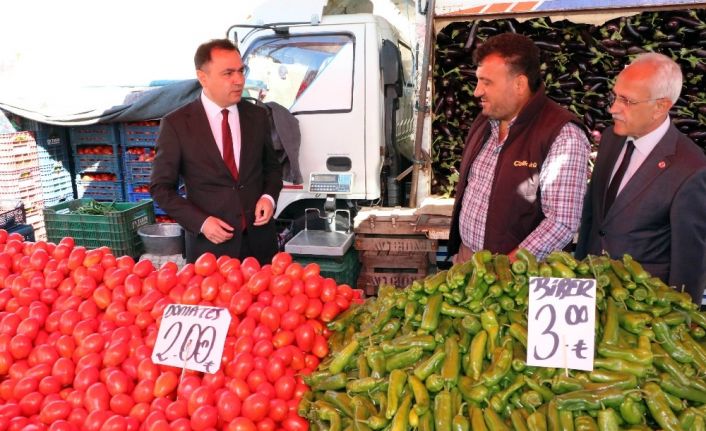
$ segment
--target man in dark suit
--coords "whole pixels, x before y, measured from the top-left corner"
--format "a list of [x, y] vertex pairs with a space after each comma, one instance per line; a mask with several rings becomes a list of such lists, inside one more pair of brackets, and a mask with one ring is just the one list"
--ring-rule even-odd
[[[281, 169], [272, 146], [268, 119], [263, 109], [241, 99], [245, 78], [245, 66], [238, 50], [228, 39], [209, 41], [198, 48], [194, 58], [197, 77], [204, 90], [198, 99], [179, 108], [162, 119], [151, 179], [150, 191], [156, 203], [186, 229], [186, 257], [188, 262], [193, 262], [204, 252], [240, 258], [254, 256], [263, 264], [269, 262], [277, 250], [276, 230], [272, 219], [276, 201], [282, 188]], [[181, 176], [186, 187], [187, 197], [178, 195], [177, 186]]]
[[580, 259], [589, 254], [600, 254], [604, 251], [613, 257], [620, 257], [626, 252], [642, 264], [647, 271], [680, 290], [684, 289], [700, 305], [706, 282], [706, 154], [671, 124], [668, 112], [679, 97], [682, 85], [682, 74], [678, 65], [668, 57], [654, 53], [640, 55], [618, 75], [614, 88], [613, 100], [610, 109], [615, 124], [603, 134], [584, 207], [576, 254]]

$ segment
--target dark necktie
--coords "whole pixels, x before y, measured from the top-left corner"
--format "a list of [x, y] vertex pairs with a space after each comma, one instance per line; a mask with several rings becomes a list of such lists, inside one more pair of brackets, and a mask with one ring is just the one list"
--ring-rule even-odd
[[235, 161], [233, 147], [233, 141], [228, 119], [229, 111], [226, 109], [221, 110], [223, 118], [222, 123], [223, 158], [231, 173], [236, 181], [239, 179], [238, 170]]
[[635, 147], [632, 140], [627, 140], [626, 149], [622, 160], [614, 176], [609, 185], [605, 199], [604, 212], [605, 215], [613, 203], [618, 193], [619, 188], [624, 176], [630, 162], [631, 157]]
[[[222, 125], [223, 156], [223, 158], [234, 179], [238, 182], [239, 175], [234, 156], [232, 135], [228, 120], [229, 111], [226, 108], [221, 111], [223, 116]], [[244, 231], [246, 227], [246, 221], [244, 215], [241, 215], [241, 231]]]

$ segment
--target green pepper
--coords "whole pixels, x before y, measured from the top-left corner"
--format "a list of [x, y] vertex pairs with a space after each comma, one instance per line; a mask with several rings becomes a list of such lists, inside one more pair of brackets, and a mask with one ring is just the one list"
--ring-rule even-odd
[[547, 431], [547, 419], [545, 415], [539, 411], [534, 411], [527, 419], [527, 425], [530, 431]]
[[622, 261], [614, 259], [610, 259], [610, 269], [614, 276], [616, 276], [619, 280], [623, 282], [627, 282], [632, 281], [631, 277], [629, 273], [626, 269]]
[[587, 415], [581, 415], [574, 418], [575, 431], [600, 431], [596, 422], [591, 416]]
[[395, 369], [390, 372], [387, 396], [387, 402], [385, 416], [388, 419], [392, 419], [397, 411], [399, 406], [400, 397], [405, 386], [407, 378], [407, 373], [399, 369]]
[[527, 328], [516, 323], [511, 323], [508, 332], [511, 336], [520, 342], [525, 349], [527, 348]]
[[559, 410], [559, 421], [562, 431], [574, 431], [574, 419], [573, 412], [566, 410]]
[[520, 401], [524, 408], [529, 411], [533, 411], [543, 404], [543, 399], [541, 395], [537, 391], [533, 390], [529, 390], [524, 392], [520, 396]]
[[486, 354], [486, 346], [488, 338], [488, 333], [484, 330], [480, 330], [474, 337], [471, 343], [470, 352], [470, 364], [471, 376], [474, 380], [478, 380], [482, 372], [483, 364], [483, 360]]
[[444, 385], [444, 380], [440, 374], [431, 374], [425, 381], [425, 385], [429, 391], [434, 393], [438, 392], [443, 389]]
[[605, 322], [603, 326], [603, 336], [600, 344], [615, 344], [618, 342], [619, 330], [619, 325], [618, 308], [613, 298], [606, 298], [606, 309], [604, 314], [605, 318]]
[[651, 308], [649, 304], [636, 300], [632, 298], [625, 299], [625, 303], [630, 310], [640, 312], [650, 312]]
[[555, 398], [554, 393], [550, 389], [539, 383], [534, 379], [526, 375], [524, 378], [527, 385], [530, 389], [536, 392], [541, 395], [543, 401], [547, 402]]
[[482, 327], [487, 333], [487, 339], [488, 345], [487, 349], [488, 353], [494, 352], [497, 345], [499, 332], [499, 326], [497, 318], [497, 314], [492, 310], [486, 310], [480, 314]]
[[505, 294], [504, 294], [499, 297], [498, 297], [497, 301], [503, 311], [510, 311], [514, 310], [515, 306], [515, 300], [509, 296]]
[[702, 416], [696, 416], [692, 425], [691, 431], [705, 431], [706, 429], [706, 419]]
[[371, 346], [366, 349], [365, 356], [368, 364], [371, 370], [371, 377], [379, 378], [385, 375], [385, 364], [386, 362], [384, 353], [379, 346]]
[[470, 431], [470, 423], [468, 419], [460, 413], [454, 416], [452, 420], [452, 431]]
[[480, 379], [484, 385], [489, 387], [495, 385], [507, 374], [511, 367], [512, 361], [512, 351], [505, 348], [498, 348], [496, 353], [493, 354], [493, 359], [489, 367], [481, 374]]
[[607, 358], [617, 358], [643, 365], [652, 365], [653, 357], [652, 351], [644, 348], [637, 348], [631, 349], [612, 344], [599, 343], [597, 350], [600, 355]]
[[407, 393], [400, 404], [399, 408], [392, 419], [390, 431], [407, 431], [409, 428], [409, 419], [411, 406], [412, 396], [410, 393]]
[[509, 293], [514, 292], [514, 280], [511, 268], [510, 258], [504, 254], [496, 254], [493, 260], [494, 270], [498, 278], [497, 282], [505, 293]]
[[650, 274], [644, 270], [642, 266], [637, 262], [633, 260], [631, 256], [627, 254], [623, 254], [623, 263], [626, 269], [629, 273], [633, 281], [640, 284], [644, 284], [650, 277]]
[[366, 377], [348, 381], [345, 387], [348, 393], [367, 393], [372, 392], [383, 386], [387, 379], [382, 378]]
[[[386, 394], [387, 390], [383, 391], [377, 391], [369, 394], [371, 400], [377, 409], [379, 413], [378, 415], [382, 415], [383, 417], [386, 409], [387, 403], [387, 398]], [[384, 387], [387, 389], [387, 386]]]
[[360, 345], [356, 339], [353, 339], [340, 351], [335, 355], [329, 366], [329, 370], [332, 374], [336, 374], [341, 372], [345, 367], [357, 351]]
[[594, 391], [611, 388], [626, 389], [631, 389], [637, 387], [638, 383], [637, 378], [632, 374], [624, 372], [602, 370], [600, 369], [595, 369], [588, 375], [592, 382], [584, 384], [584, 389]]
[[485, 402], [488, 398], [490, 391], [486, 386], [482, 385], [475, 385], [473, 381], [469, 377], [465, 376], [461, 376], [459, 379], [458, 388], [464, 400], [468, 402], [472, 402], [477, 403]]
[[702, 370], [706, 369], [706, 349], [705, 349], [689, 335], [689, 333], [685, 331], [681, 331], [679, 335], [683, 346], [693, 358], [693, 362]]
[[648, 408], [654, 420], [658, 423], [660, 427], [666, 431], [677, 431], [682, 429], [677, 418], [672, 411], [670, 407], [667, 399], [664, 393], [656, 383], [652, 382], [647, 382], [642, 388], [646, 395], [645, 400]]
[[[497, 275], [495, 274], [493, 265], [492, 261], [490, 261], [486, 263], [486, 271], [484, 275], [483, 274], [483, 279], [488, 285], [492, 286], [497, 280]], [[502, 288], [499, 289], [502, 291]]]
[[640, 334], [641, 331], [645, 329], [646, 325], [651, 322], [652, 318], [649, 314], [637, 312], [621, 311], [618, 316], [619, 322], [621, 327], [630, 332], [634, 334]]
[[410, 334], [401, 336], [389, 341], [381, 342], [380, 346], [385, 354], [396, 353], [408, 350], [413, 347], [419, 347], [427, 351], [432, 351], [436, 348], [436, 343], [434, 336], [426, 334], [420, 335], [414, 335]]
[[650, 370], [650, 368], [643, 365], [617, 358], [606, 358], [596, 357], [594, 360], [594, 367], [602, 368], [613, 371], [620, 371], [629, 373], [634, 375], [637, 377], [642, 378], [646, 376]]
[[561, 394], [565, 393], [579, 390], [583, 389], [582, 383], [576, 379], [572, 377], [567, 376], [562, 373], [559, 373], [552, 378], [552, 382], [551, 387], [552, 392], [556, 394]]
[[637, 425], [643, 423], [646, 411], [640, 397], [632, 394], [628, 394], [621, 404], [619, 408], [621, 416], [625, 422], [631, 425]]
[[381, 430], [385, 428], [389, 424], [389, 420], [382, 416], [377, 415], [373, 415], [368, 418], [366, 424], [373, 430]]
[[340, 332], [344, 330], [351, 325], [359, 313], [363, 310], [363, 306], [360, 304], [352, 304], [346, 311], [342, 313], [334, 320], [328, 323], [327, 326], [331, 331]]
[[563, 263], [558, 261], [554, 261], [549, 263], [551, 268], [553, 277], [564, 278], [576, 278], [575, 272]]
[[429, 408], [430, 404], [430, 400], [428, 391], [423, 382], [414, 375], [408, 375], [408, 382], [412, 390], [414, 397], [415, 402], [414, 409], [415, 413], [420, 416], [427, 412]]
[[424, 352], [421, 347], [413, 347], [405, 351], [398, 353], [386, 358], [386, 371], [390, 372], [396, 369], [405, 368], [414, 364], [422, 357]]
[[682, 371], [681, 367], [659, 344], [655, 343], [653, 347], [654, 351], [654, 363], [657, 368], [667, 373], [680, 384], [685, 385], [690, 385], [690, 380]]
[[442, 271], [424, 279], [423, 282], [423, 288], [424, 292], [430, 295], [435, 294], [441, 285], [446, 282], [446, 277], [447, 271]]
[[[510, 431], [509, 427], [505, 423], [501, 417], [491, 408], [484, 408], [483, 411], [483, 417], [487, 426], [490, 431]], [[475, 431], [475, 427], [471, 429]]]
[[693, 426], [697, 415], [697, 411], [693, 408], [687, 408], [679, 414], [678, 419], [681, 427], [685, 430], [689, 430], [693, 429]]
[[441, 302], [440, 314], [456, 318], [460, 317], [462, 318], [467, 316], [471, 316], [471, 311], [468, 309], [463, 307], [451, 305], [445, 302]]
[[488, 431], [484, 417], [483, 411], [479, 407], [471, 406], [470, 409], [470, 414], [471, 430], [476, 431]]
[[370, 377], [370, 369], [368, 365], [367, 360], [365, 355], [361, 354], [356, 357], [356, 366], [358, 370], [358, 375], [356, 376], [360, 379]]
[[655, 334], [656, 341], [662, 346], [664, 350], [668, 352], [672, 358], [681, 363], [691, 363], [694, 359], [691, 353], [677, 340], [672, 337], [669, 327], [665, 321], [661, 318], [657, 317], [652, 321], [652, 328]]
[[657, 304], [662, 305], [666, 305], [671, 304], [676, 305], [686, 310], [692, 310], [699, 306], [693, 303], [691, 297], [688, 293], [684, 292], [680, 292], [670, 288], [667, 290], [659, 290], [655, 292], [655, 300]]
[[347, 383], [347, 374], [340, 372], [326, 377], [319, 380], [312, 385], [312, 391], [319, 391], [336, 390], [345, 388]]
[[489, 285], [484, 281], [483, 276], [476, 271], [474, 271], [465, 289], [466, 297], [470, 302], [482, 300], [485, 296], [489, 287]]
[[617, 413], [611, 408], [606, 408], [608, 409], [603, 409], [598, 412], [598, 418], [597, 423], [600, 431], [619, 431], [619, 424], [620, 422]]
[[555, 400], [550, 400], [546, 405], [546, 418], [547, 426], [548, 430], [553, 431], [560, 431], [561, 427], [558, 408]]
[[337, 392], [333, 390], [326, 390], [323, 395], [323, 400], [328, 402], [341, 412], [350, 418], [353, 418], [353, 414], [352, 401], [351, 397], [344, 392]]
[[322, 420], [329, 422], [329, 431], [341, 431], [341, 419], [339, 414], [337, 410], [330, 404], [322, 400], [314, 402], [314, 405], [316, 409], [318, 417]]
[[452, 398], [450, 392], [447, 390], [442, 390], [441, 392], [437, 393], [434, 399], [434, 415], [435, 431], [451, 431], [453, 415], [452, 406]]
[[625, 395], [624, 391], [616, 388], [612, 388], [596, 391], [580, 390], [556, 396], [557, 407], [561, 410], [568, 410], [572, 411], [581, 410], [597, 410], [604, 406], [613, 407], [618, 408], [624, 399]]
[[446, 276], [446, 281], [447, 285], [453, 289], [464, 284], [467, 276], [472, 273], [474, 267], [472, 261], [468, 259], [468, 261], [458, 264], [453, 265], [449, 270]]
[[676, 310], [661, 316], [668, 325], [672, 327], [678, 326], [682, 324], [686, 323], [689, 318], [689, 313], [682, 311], [676, 311]]
[[511, 265], [511, 271], [516, 275], [524, 275], [527, 271], [528, 266], [526, 262], [522, 260], [516, 259], [518, 260], [513, 261]]
[[420, 416], [418, 422], [418, 431], [434, 431], [434, 421], [433, 412], [429, 411], [428, 412]]
[[452, 387], [457, 385], [460, 369], [460, 353], [458, 343], [455, 336], [451, 336], [446, 338], [444, 346], [445, 358], [442, 365], [441, 371], [441, 375], [444, 379], [446, 387]]
[[420, 327], [423, 331], [432, 332], [438, 327], [441, 309], [441, 305], [443, 301], [443, 297], [439, 292], [429, 297], [427, 304], [425, 306]]
[[703, 392], [687, 385], [683, 385], [674, 379], [667, 373], [663, 373], [660, 377], [659, 385], [665, 392], [686, 400], [694, 401], [701, 404], [706, 404], [706, 393]]
[[530, 431], [526, 424], [526, 420], [522, 414], [520, 409], [512, 409], [510, 413], [510, 417], [511, 423], [515, 431]]
[[492, 396], [489, 402], [489, 404], [496, 412], [501, 413], [504, 411], [511, 396], [520, 389], [526, 385], [523, 375], [517, 375], [513, 383], [500, 392]]
[[572, 256], [567, 252], [559, 250], [555, 250], [548, 255], [545, 260], [550, 263], [557, 262], [561, 263], [566, 266], [573, 271], [578, 265], [578, 261]]
[[433, 373], [437, 370], [443, 361], [447, 354], [442, 350], [438, 350], [428, 358], [416, 366], [413, 373], [419, 380], [424, 381]]

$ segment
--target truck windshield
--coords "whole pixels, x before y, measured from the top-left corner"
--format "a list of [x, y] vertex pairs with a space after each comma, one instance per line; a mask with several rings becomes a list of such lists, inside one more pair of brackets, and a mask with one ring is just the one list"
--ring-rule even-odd
[[244, 96], [256, 98], [264, 102], [274, 101], [293, 111], [314, 111], [350, 109], [352, 104], [353, 39], [350, 35], [334, 34], [291, 36], [286, 38], [272, 37], [255, 40], [244, 57], [249, 69], [245, 85]]

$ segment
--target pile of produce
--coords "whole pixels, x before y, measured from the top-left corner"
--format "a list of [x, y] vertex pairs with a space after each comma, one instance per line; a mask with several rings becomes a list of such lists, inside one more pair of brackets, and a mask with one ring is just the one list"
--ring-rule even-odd
[[574, 112], [593, 133], [595, 144], [600, 138], [600, 132], [612, 123], [607, 104], [607, 95], [616, 76], [635, 55], [649, 51], [662, 53], [675, 59], [681, 65], [685, 80], [681, 96], [670, 113], [675, 125], [702, 147], [706, 148], [706, 96], [704, 76], [706, 72], [706, 9], [676, 11], [647, 12], [611, 20], [600, 26], [573, 23], [568, 21], [553, 22], [545, 17], [519, 22], [512, 19], [453, 23], [438, 33], [435, 47], [432, 155], [434, 175], [431, 193], [452, 195], [457, 180], [461, 154], [469, 126], [481, 110], [473, 97], [476, 81], [472, 55], [476, 47], [488, 37], [505, 32], [515, 32], [526, 35], [533, 39], [541, 51], [542, 71], [547, 93], [555, 101]]
[[[127, 256], [115, 258], [107, 248], [87, 250], [65, 237], [59, 244], [23, 242], [22, 236], [0, 230], [0, 430], [168, 430], [305, 431], [309, 423], [296, 414], [299, 401], [308, 388], [301, 377], [311, 372], [328, 353], [327, 338], [331, 333], [324, 325], [361, 298], [361, 292], [321, 276], [316, 263], [303, 267], [285, 253], [276, 254], [271, 264], [261, 266], [253, 259], [216, 258], [208, 253], [180, 269], [171, 261], [156, 269], [148, 259], [137, 262]], [[227, 307], [232, 317], [219, 371], [211, 375], [152, 363], [151, 358], [164, 308], [174, 303]]]
[[[378, 298], [353, 306], [328, 325], [335, 332], [329, 340], [332, 355], [321, 363], [318, 370], [303, 379], [313, 388], [300, 403], [300, 414], [309, 418], [313, 430], [382, 430], [401, 431], [417, 428], [421, 431], [516, 430], [704, 430], [706, 414], [706, 382], [702, 379], [706, 366], [706, 348], [701, 342], [705, 335], [706, 315], [700, 312], [688, 294], [671, 289], [649, 274], [628, 255], [619, 260], [593, 256], [579, 263], [565, 252], [555, 252], [539, 264], [525, 249], [511, 265], [508, 256], [479, 252], [468, 262], [430, 276], [403, 289], [381, 286]], [[592, 372], [535, 367], [526, 365], [527, 331], [528, 277], [537, 275], [567, 278], [596, 278], [596, 353]]]

